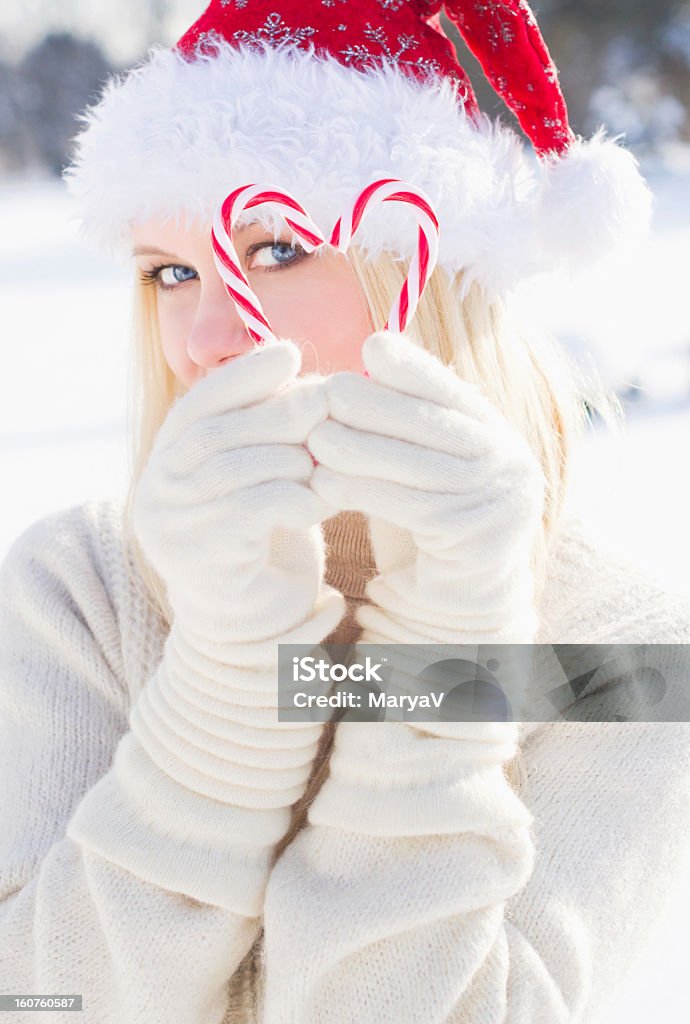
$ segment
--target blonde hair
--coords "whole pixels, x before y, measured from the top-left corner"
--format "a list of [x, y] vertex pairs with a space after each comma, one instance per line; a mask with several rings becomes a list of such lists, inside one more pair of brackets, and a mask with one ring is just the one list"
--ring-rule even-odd
[[[532, 334], [507, 299], [489, 301], [479, 284], [471, 283], [462, 299], [462, 273], [453, 279], [439, 266], [432, 275], [406, 334], [462, 377], [478, 385], [486, 396], [525, 437], [542, 466], [546, 484], [544, 511], [532, 561], [537, 603], [545, 583], [551, 542], [554, 537], [568, 487], [572, 447], [587, 422], [589, 408], [613, 426], [621, 414], [620, 404], [593, 373], [587, 379], [563, 349], [544, 333]], [[159, 429], [172, 403], [183, 391], [166, 362], [160, 345], [155, 288], [140, 282], [136, 288], [134, 346], [130, 400], [131, 477], [125, 515], [129, 526], [135, 490]], [[376, 327], [382, 327], [404, 280], [407, 266], [387, 253], [371, 261], [353, 246], [348, 254]], [[325, 776], [336, 723], [327, 724], [306, 793], [297, 806], [291, 830], [280, 845], [281, 851], [305, 820], [308, 807]], [[130, 528], [135, 557], [156, 611], [169, 626], [171, 616], [164, 585], [147, 563]], [[516, 789], [524, 789], [525, 781], [519, 757], [505, 766], [507, 776]]]

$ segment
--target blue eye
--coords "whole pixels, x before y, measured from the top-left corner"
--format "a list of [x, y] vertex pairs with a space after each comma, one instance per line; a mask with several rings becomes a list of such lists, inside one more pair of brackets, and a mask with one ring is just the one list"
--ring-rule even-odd
[[[298, 262], [308, 254], [300, 245], [293, 245], [286, 242], [266, 242], [250, 246], [245, 256], [248, 261], [248, 269], [253, 270], [259, 267], [269, 272], [274, 271]], [[270, 260], [277, 261], [271, 265]]]
[[153, 285], [161, 291], [172, 290], [180, 284], [199, 278], [197, 272], [190, 267], [183, 265], [160, 265], [140, 272], [142, 281], [146, 284]]
[[158, 276], [163, 287], [172, 287], [176, 284], [182, 283], [185, 281], [193, 279], [197, 276], [196, 272], [191, 268], [183, 265], [173, 265], [160, 268]]

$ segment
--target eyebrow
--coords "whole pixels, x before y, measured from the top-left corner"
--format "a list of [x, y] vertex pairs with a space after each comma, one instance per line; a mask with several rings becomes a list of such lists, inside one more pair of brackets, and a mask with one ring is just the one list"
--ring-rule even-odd
[[[179, 260], [181, 259], [174, 254], [154, 246], [143, 245], [134, 247], [131, 252], [132, 256], [155, 255], [168, 257]], [[259, 222], [253, 221], [233, 230], [233, 235], [236, 236], [242, 233], [252, 226], [254, 226]]]
[[143, 246], [137, 246], [132, 249], [132, 256], [153, 255], [168, 256], [175, 259], [179, 259], [175, 255], [155, 247]]

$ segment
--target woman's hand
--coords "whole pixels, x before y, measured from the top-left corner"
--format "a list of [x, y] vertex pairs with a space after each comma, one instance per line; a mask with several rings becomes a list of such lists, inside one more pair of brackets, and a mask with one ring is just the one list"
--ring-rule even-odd
[[359, 608], [357, 617], [364, 630], [360, 643], [519, 643], [532, 641], [537, 627], [530, 560], [543, 509], [544, 477], [537, 460], [522, 436], [477, 389], [403, 335], [379, 332], [366, 339], [361, 353], [370, 378], [339, 371], [325, 381], [330, 418], [316, 425], [307, 438], [310, 449], [319, 463], [311, 479], [312, 489], [335, 509], [355, 509], [369, 516], [373, 547], [379, 575], [369, 583], [367, 593], [373, 603]]
[[210, 373], [174, 404], [160, 430], [136, 493], [133, 514], [134, 531], [148, 560], [166, 585], [171, 609], [199, 645], [248, 643], [295, 634], [293, 642], [301, 642], [300, 624], [310, 621], [304, 642], [319, 642], [338, 622], [345, 608], [341, 595], [323, 583], [324, 547], [319, 522], [331, 513], [310, 486], [313, 462], [304, 444], [307, 436], [328, 414], [323, 378], [314, 375], [298, 378], [300, 351], [291, 341], [282, 340], [260, 346]]

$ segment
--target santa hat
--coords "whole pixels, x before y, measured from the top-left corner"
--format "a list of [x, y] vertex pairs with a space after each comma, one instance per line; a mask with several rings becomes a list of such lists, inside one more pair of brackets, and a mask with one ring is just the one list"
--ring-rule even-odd
[[[359, 191], [378, 178], [400, 178], [421, 188], [433, 202], [441, 227], [439, 264], [452, 274], [463, 269], [465, 286], [477, 279], [490, 293], [505, 291], [527, 274], [564, 262], [576, 269], [641, 235], [649, 221], [650, 195], [632, 154], [600, 130], [588, 141], [574, 136], [555, 68], [526, 0], [314, 0], [310, 4], [273, 0], [214, 0], [171, 50], [154, 47], [143, 64], [109, 81], [98, 103], [85, 113], [72, 165], [64, 172], [88, 239], [112, 248], [127, 240], [130, 222], [153, 216], [189, 217], [209, 224], [218, 203], [239, 184], [269, 183], [291, 192], [327, 236], [338, 218]], [[534, 150], [525, 144], [514, 130], [480, 112], [469, 81], [439, 23], [442, 6], [480, 62], [489, 81], [517, 117]], [[417, 226], [405, 210], [387, 203], [367, 216], [353, 241], [372, 259], [385, 249], [400, 258], [411, 257], [417, 242]], [[271, 208], [259, 207], [251, 214], [277, 234], [285, 227]]]

